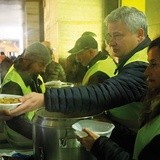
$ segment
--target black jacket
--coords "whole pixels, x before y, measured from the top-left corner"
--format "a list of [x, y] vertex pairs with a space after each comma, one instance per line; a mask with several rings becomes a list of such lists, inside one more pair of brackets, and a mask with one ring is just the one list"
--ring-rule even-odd
[[[148, 64], [140, 60], [138, 61], [132, 62], [124, 66], [125, 62], [124, 61], [119, 65], [118, 70], [118, 75], [108, 79], [102, 83], [96, 85], [76, 87], [71, 88], [51, 89], [47, 89], [45, 95], [45, 101], [47, 111], [62, 112], [67, 112], [80, 113], [83, 115], [84, 112], [91, 113], [97, 113], [108, 109], [126, 104], [135, 101], [139, 101], [146, 93], [147, 89], [146, 78], [144, 72]], [[150, 39], [146, 38], [143, 42], [134, 49], [125, 59], [126, 61], [135, 53], [147, 47], [150, 43]]]
[[[122, 148], [120, 147], [114, 142], [110, 139], [106, 137], [101, 137], [97, 139], [92, 147], [91, 151], [93, 155], [98, 159], [96, 160], [130, 160], [132, 159], [132, 155], [131, 155]], [[138, 160], [159, 160], [160, 158], [160, 154], [159, 150], [160, 146], [160, 135], [158, 135], [154, 137], [149, 144], [145, 146], [145, 147], [141, 152], [138, 158]]]

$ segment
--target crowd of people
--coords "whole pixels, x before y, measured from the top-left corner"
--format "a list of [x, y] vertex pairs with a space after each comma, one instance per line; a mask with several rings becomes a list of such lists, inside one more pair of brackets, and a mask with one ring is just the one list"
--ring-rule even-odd
[[[50, 112], [58, 112], [80, 114], [83, 116], [84, 113], [95, 114], [107, 111], [105, 116], [115, 125], [110, 138], [100, 136], [91, 131], [86, 128], [83, 130], [89, 135], [83, 138], [77, 137], [78, 141], [99, 160], [104, 160], [108, 159], [113, 160], [152, 160], [150, 159], [158, 160], [160, 156], [159, 150], [160, 144], [160, 127], [159, 118], [160, 111], [159, 107], [160, 69], [160, 37], [155, 38], [152, 42], [148, 35], [148, 28], [146, 16], [143, 12], [133, 7], [122, 6], [112, 11], [105, 19], [106, 34], [105, 39], [106, 48], [110, 48], [104, 53], [98, 51], [98, 44], [94, 37], [94, 34], [82, 34], [76, 42], [74, 47], [69, 51], [74, 57], [75, 61], [86, 67], [82, 81], [82, 85], [69, 88], [45, 88], [43, 79], [41, 74], [53, 60], [51, 59], [52, 53], [51, 48], [43, 43], [37, 42], [29, 46], [25, 49], [23, 54], [18, 57], [10, 68], [5, 77], [2, 84], [2, 93], [17, 94], [22, 95], [21, 102], [23, 103], [15, 109], [7, 111], [1, 111], [4, 120], [6, 120], [5, 133], [9, 141], [17, 147], [32, 148], [32, 118], [35, 112], [38, 108], [43, 107]], [[23, 129], [25, 125], [25, 132]]]

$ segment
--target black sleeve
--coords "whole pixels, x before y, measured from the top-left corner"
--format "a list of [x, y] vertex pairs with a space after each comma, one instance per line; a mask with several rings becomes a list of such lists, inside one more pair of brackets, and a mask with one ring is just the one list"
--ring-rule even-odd
[[90, 85], [93, 84], [91, 85], [95, 84], [102, 83], [110, 77], [106, 74], [100, 71], [99, 71], [94, 74], [89, 78], [88, 85]]
[[10, 94], [19, 95], [23, 95], [23, 93], [21, 87], [16, 83], [11, 81], [7, 83], [3, 86], [2, 87], [1, 93], [4, 94]]
[[138, 158], [138, 160], [159, 160], [160, 158], [160, 135], [158, 135], [154, 137], [149, 144], [145, 146], [145, 147], [141, 152]]
[[46, 90], [45, 97], [45, 102], [47, 111], [64, 112], [84, 113], [86, 112], [91, 113], [95, 113], [99, 112], [115, 107], [127, 104], [128, 103], [135, 101], [139, 101], [146, 93], [147, 89], [146, 78], [144, 74], [144, 72], [147, 66], [147, 63], [141, 62], [135, 62], [129, 64], [125, 66], [121, 72], [118, 75], [108, 79], [102, 83], [95, 85], [77, 87], [69, 88], [65, 88], [55, 89], [51, 88]]
[[120, 147], [110, 139], [106, 137], [99, 137], [95, 142], [92, 147], [91, 152], [97, 159], [98, 160], [131, 160], [131, 156], [125, 151], [124, 150], [124, 149]]
[[6, 122], [9, 127], [13, 130], [17, 132], [27, 138], [32, 139], [32, 123], [24, 118], [23, 115], [22, 116], [18, 116], [11, 119], [7, 121]]

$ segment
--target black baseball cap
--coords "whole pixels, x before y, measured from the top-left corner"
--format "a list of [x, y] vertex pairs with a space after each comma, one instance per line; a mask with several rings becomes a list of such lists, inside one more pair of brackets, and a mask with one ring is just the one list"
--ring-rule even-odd
[[68, 52], [72, 54], [76, 54], [83, 51], [83, 50], [92, 49], [98, 49], [98, 45], [97, 41], [92, 37], [94, 36], [88, 35], [82, 35], [76, 42], [74, 47], [70, 50]]

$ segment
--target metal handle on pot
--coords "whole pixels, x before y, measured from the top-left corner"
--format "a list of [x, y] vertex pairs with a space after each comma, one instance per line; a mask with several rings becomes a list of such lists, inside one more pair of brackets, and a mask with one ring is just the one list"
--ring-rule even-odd
[[81, 147], [80, 143], [78, 142], [75, 136], [75, 134], [71, 133], [74, 131], [65, 129], [65, 132], [64, 137], [63, 135], [60, 139], [59, 137], [59, 147], [62, 148], [77, 148]]
[[64, 138], [60, 138], [59, 141], [59, 146], [62, 148], [66, 148], [67, 146], [67, 129], [65, 130], [65, 134]]
[[61, 138], [60, 137], [59, 142], [60, 147], [65, 148], [67, 147], [67, 143], [66, 140], [67, 142], [66, 138]]

